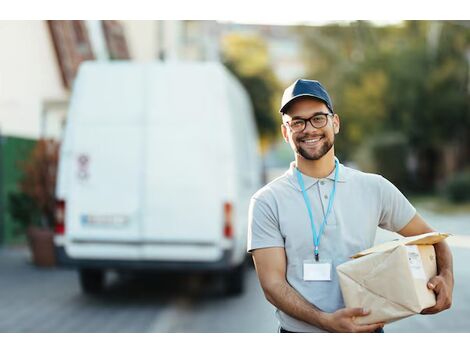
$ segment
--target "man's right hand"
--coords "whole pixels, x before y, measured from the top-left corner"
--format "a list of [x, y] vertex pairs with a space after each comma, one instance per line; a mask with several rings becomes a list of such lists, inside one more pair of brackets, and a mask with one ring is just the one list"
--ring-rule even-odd
[[373, 332], [378, 329], [383, 328], [384, 323], [377, 323], [373, 324], [361, 325], [355, 323], [355, 317], [366, 316], [371, 312], [361, 308], [344, 308], [340, 309], [333, 313], [327, 313], [325, 320], [325, 327], [327, 331], [334, 332]]

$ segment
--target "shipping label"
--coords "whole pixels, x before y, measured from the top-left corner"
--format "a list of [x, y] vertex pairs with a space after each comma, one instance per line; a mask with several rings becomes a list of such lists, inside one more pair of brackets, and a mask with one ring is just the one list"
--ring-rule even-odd
[[404, 247], [406, 247], [408, 254], [408, 261], [409, 265], [413, 278], [426, 280], [426, 278], [420, 253], [417, 245], [408, 245]]

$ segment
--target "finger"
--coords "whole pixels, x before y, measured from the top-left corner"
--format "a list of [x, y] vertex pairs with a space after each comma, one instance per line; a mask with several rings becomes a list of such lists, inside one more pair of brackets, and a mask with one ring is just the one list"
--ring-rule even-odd
[[437, 305], [437, 303], [435, 306], [424, 309], [420, 314], [424, 315], [435, 314], [440, 312], [448, 308], [445, 308], [445, 306]]
[[352, 317], [357, 316], [365, 316], [369, 315], [371, 311], [365, 308], [346, 308], [345, 310], [345, 314], [348, 316]]
[[438, 292], [436, 299], [436, 304], [433, 306], [423, 310], [420, 314], [435, 314], [450, 307], [450, 298], [447, 293], [445, 288], [442, 286], [437, 286], [439, 287]]
[[420, 314], [424, 315], [435, 314], [439, 312], [440, 311], [436, 310], [436, 305], [425, 309], [420, 312]]
[[436, 305], [433, 307], [436, 312], [439, 312], [447, 309], [450, 308], [451, 304], [451, 298], [449, 292], [446, 287], [445, 285], [441, 285], [436, 300]]
[[438, 287], [440, 288], [439, 289], [437, 293], [436, 302], [436, 306], [444, 306], [446, 302], [449, 298], [445, 287], [442, 285]]
[[435, 276], [436, 277], [431, 278], [428, 283], [427, 285], [429, 289], [433, 290], [437, 293], [441, 286], [442, 281], [441, 280], [439, 277]]
[[358, 325], [356, 327], [356, 332], [362, 333], [373, 332], [384, 327], [384, 323], [374, 323], [376, 324]]

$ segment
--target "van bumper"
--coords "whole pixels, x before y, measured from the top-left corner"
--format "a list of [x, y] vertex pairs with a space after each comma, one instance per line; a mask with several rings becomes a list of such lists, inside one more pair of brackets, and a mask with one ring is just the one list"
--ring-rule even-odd
[[72, 268], [89, 268], [115, 270], [134, 270], [138, 271], [142, 270], [161, 271], [201, 272], [214, 271], [228, 271], [234, 268], [235, 265], [232, 262], [232, 256], [233, 254], [231, 250], [224, 250], [220, 260], [211, 262], [170, 261], [148, 260], [134, 260], [112, 259], [83, 259], [71, 258], [66, 252], [64, 246], [55, 245], [55, 250], [57, 262], [60, 266]]

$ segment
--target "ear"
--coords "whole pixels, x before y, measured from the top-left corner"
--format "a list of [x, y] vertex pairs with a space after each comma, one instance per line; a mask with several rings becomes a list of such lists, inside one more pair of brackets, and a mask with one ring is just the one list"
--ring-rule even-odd
[[339, 115], [335, 114], [334, 113], [333, 121], [334, 133], [337, 134], [339, 133], [340, 129], [340, 119]]
[[285, 125], [286, 124], [281, 124], [281, 130], [283, 138], [287, 144], [288, 142], [289, 144], [289, 138], [287, 129]]

